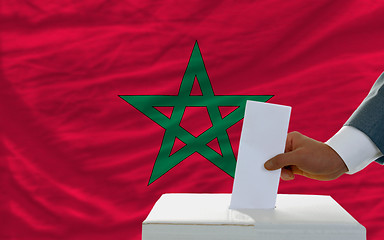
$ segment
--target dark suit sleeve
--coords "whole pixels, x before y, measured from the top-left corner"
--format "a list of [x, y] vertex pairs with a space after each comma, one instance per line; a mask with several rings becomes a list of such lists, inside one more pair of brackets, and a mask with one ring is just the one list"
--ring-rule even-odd
[[[354, 127], [365, 133], [376, 145], [383, 154], [384, 152], [384, 73], [382, 73], [373, 86], [368, 95], [361, 104], [352, 115], [345, 125]], [[376, 160], [379, 164], [384, 164], [384, 157], [382, 157]]]

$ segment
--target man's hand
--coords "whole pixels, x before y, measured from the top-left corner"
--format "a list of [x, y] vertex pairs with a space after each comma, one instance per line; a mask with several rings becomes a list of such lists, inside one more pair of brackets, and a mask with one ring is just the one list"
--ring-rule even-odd
[[312, 139], [297, 132], [290, 132], [287, 137], [285, 150], [285, 154], [280, 154], [267, 161], [263, 166], [268, 170], [274, 170], [282, 168], [281, 178], [284, 180], [290, 180], [294, 179], [294, 174], [298, 174], [310, 178], [318, 180], [332, 180], [337, 178], [349, 170], [348, 169], [341, 157], [329, 146], [321, 142]]

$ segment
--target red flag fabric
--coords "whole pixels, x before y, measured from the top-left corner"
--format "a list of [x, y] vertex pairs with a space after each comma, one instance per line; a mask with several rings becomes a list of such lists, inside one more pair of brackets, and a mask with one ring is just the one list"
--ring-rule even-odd
[[[318, 140], [325, 141], [339, 129], [363, 99], [376, 79], [384, 68], [384, 5], [378, 1], [253, 1], [249, 2], [211, 1], [178, 2], [174, 1], [149, 2], [135, 1], [1, 1], [0, 105], [1, 153], [1, 212], [0, 239], [128, 239], [137, 240], [141, 238], [141, 224], [160, 195], [173, 192], [214, 193], [231, 192], [234, 179], [199, 153], [194, 153], [149, 185], [149, 179], [163, 140], [165, 129], [119, 97], [119, 95], [177, 95], [195, 43], [197, 40], [214, 95], [274, 95], [268, 102], [293, 106], [290, 131], [296, 130]], [[325, 194], [330, 195], [366, 228], [368, 240], [379, 240], [383, 234], [384, 193], [382, 189], [384, 168], [374, 162], [359, 173], [328, 182], [322, 182], [298, 177], [293, 181], [280, 183], [279, 193]], [[183, 127], [199, 132], [201, 126], [211, 127], [207, 114], [189, 110], [183, 120]], [[241, 127], [241, 122], [226, 130], [236, 157]], [[199, 95], [199, 89], [194, 86], [192, 91]]]

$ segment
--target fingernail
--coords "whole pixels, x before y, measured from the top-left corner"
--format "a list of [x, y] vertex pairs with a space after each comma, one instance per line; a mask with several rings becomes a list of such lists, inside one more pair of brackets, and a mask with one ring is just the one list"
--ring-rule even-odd
[[282, 171], [281, 174], [281, 178], [286, 181], [293, 180], [295, 177], [293, 173], [292, 172]]
[[284, 171], [281, 173], [281, 178], [286, 181], [288, 180], [292, 180], [293, 179], [291, 175], [288, 173]]
[[264, 167], [268, 170], [272, 169], [273, 167], [273, 163], [271, 161], [267, 161], [264, 165]]

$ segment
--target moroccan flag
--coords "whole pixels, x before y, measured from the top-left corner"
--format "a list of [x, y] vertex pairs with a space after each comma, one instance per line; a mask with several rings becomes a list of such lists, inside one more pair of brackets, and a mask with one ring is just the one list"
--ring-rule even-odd
[[[324, 142], [337, 132], [363, 99], [378, 76], [384, 69], [384, 5], [377, 1], [269, 1], [233, 2], [200, 1], [188, 2], [162, 1], [158, 2], [89, 0], [81, 1], [1, 1], [0, 54], [0, 200], [0, 239], [141, 239], [141, 224], [158, 198], [164, 193], [231, 193], [245, 99], [293, 106], [289, 131], [297, 131]], [[317, 194], [330, 195], [366, 228], [369, 240], [380, 240], [384, 234], [384, 190], [384, 168], [374, 163], [355, 175], [345, 175], [334, 181], [323, 182], [297, 177], [292, 181], [280, 183], [279, 193]]]

